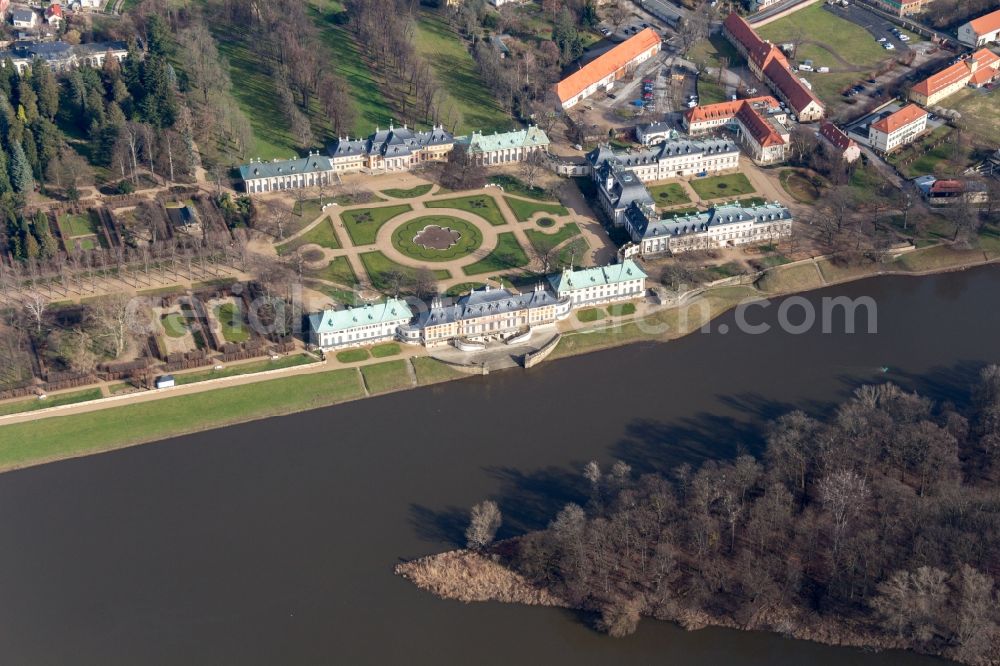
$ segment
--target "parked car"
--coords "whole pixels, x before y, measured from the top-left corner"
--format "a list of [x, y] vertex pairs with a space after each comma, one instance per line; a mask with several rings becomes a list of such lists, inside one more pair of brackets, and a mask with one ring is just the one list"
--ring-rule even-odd
[[876, 40], [880, 43], [884, 43], [888, 41], [886, 37], [881, 37]]
[[890, 43], [885, 43], [884, 45], [883, 43], [883, 48], [888, 51], [894, 50], [896, 48]]
[[616, 99], [616, 95], [614, 93], [610, 93], [610, 91], [607, 95], [608, 98], [612, 99]]
[[900, 33], [898, 36], [899, 40], [903, 42], [907, 42], [911, 40], [910, 39], [907, 35]]

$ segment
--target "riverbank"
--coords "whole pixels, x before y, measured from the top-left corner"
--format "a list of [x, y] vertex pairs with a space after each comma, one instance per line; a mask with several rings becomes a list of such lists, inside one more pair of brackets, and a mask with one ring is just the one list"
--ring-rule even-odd
[[[533, 585], [520, 574], [504, 565], [498, 554], [485, 554], [463, 549], [428, 556], [395, 565], [394, 572], [419, 588], [443, 599], [465, 602], [495, 602], [567, 608], [597, 614], [599, 609], [573, 606], [543, 587]], [[743, 624], [728, 616], [677, 609], [666, 613], [662, 608], [654, 615], [644, 608], [641, 614], [657, 620], [671, 622], [689, 631], [715, 627], [745, 631], [760, 631], [833, 646], [861, 648], [871, 650], [912, 650], [913, 646], [895, 636], [875, 632], [860, 622], [845, 620], [839, 621], [793, 608], [775, 607], [762, 610]], [[494, 550], [517, 548], [517, 537], [496, 544]], [[939, 653], [931, 655], [954, 659], [956, 655]]]
[[[43, 409], [15, 423], [0, 426], [0, 472], [63, 459], [88, 455], [248, 421], [295, 413], [440, 382], [469, 377], [427, 357], [415, 357], [350, 368], [318, 367], [300, 375], [276, 378], [243, 376], [238, 383], [221, 388], [192, 385], [186, 395], [142, 393], [125, 405], [79, 403], [49, 414]], [[696, 302], [687, 299], [682, 306], [657, 310], [642, 319], [620, 319], [609, 325], [566, 332], [550, 358], [562, 358], [644, 341], [669, 341], [685, 336], [749, 298], [769, 298], [804, 292], [879, 275], [924, 275], [957, 270], [997, 262], [1000, 251], [957, 251], [939, 246], [907, 253], [884, 265], [839, 268], [830, 262], [826, 279], [821, 262], [803, 263], [772, 269], [755, 285], [720, 285], [698, 293]], [[815, 280], [802, 279], [803, 266], [820, 276]]]

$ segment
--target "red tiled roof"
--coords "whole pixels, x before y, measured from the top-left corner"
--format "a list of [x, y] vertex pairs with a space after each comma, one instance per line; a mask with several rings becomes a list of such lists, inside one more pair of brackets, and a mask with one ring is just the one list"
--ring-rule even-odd
[[689, 124], [701, 122], [709, 120], [734, 117], [744, 105], [762, 104], [774, 109], [781, 107], [779, 101], [770, 95], [746, 99], [724, 102], [696, 107], [685, 112], [686, 119]]
[[970, 69], [964, 60], [954, 64], [920, 82], [913, 86], [913, 92], [926, 96], [930, 96], [941, 90], [962, 80], [967, 80], [970, 75]]
[[57, 16], [62, 17], [63, 15], [61, 7], [59, 4], [52, 4], [47, 8], [46, 13], [46, 17]]
[[556, 87], [556, 92], [561, 102], [565, 102], [578, 95], [588, 87], [621, 69], [642, 53], [660, 43], [661, 38], [652, 28], [647, 28], [598, 57], [580, 69], [559, 82]]
[[792, 109], [798, 114], [811, 103], [815, 103], [823, 109], [823, 105], [810, 89], [803, 84], [787, 66], [783, 66], [779, 61], [773, 59], [764, 71], [765, 75], [778, 90], [784, 95]]
[[989, 82], [1000, 75], [999, 71], [990, 67], [984, 67], [977, 70], [970, 79], [970, 83], [977, 86], [981, 86]]
[[725, 20], [723, 25], [726, 30], [750, 52], [763, 49], [766, 44], [746, 21], [735, 12], [732, 12]]
[[877, 122], [873, 123], [871, 127], [887, 134], [891, 134], [899, 129], [916, 121], [920, 118], [927, 115], [928, 113], [915, 104], [910, 104]]
[[946, 193], [962, 193], [965, 189], [963, 183], [957, 180], [947, 179], [938, 179], [931, 185], [930, 192], [935, 194]]
[[742, 123], [756, 141], [763, 147], [768, 147], [778, 145], [782, 145], [786, 142], [781, 135], [774, 128], [774, 127], [763, 118], [748, 104], [744, 104], [738, 112], [736, 116]]
[[975, 60], [980, 68], [986, 67], [997, 68], [1000, 63], [1000, 56], [998, 56], [992, 51], [986, 48], [982, 48], [971, 55], [971, 58]]
[[847, 134], [837, 127], [831, 122], [824, 122], [820, 128], [820, 134], [836, 147], [842, 151], [856, 144], [855, 140], [850, 139]]
[[1000, 29], [1000, 9], [999, 9], [969, 22], [976, 35], [981, 35], [995, 31]]

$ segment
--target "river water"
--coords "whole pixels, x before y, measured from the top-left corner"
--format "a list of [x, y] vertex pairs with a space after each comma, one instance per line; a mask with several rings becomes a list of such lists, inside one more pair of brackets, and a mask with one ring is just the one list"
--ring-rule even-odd
[[[938, 661], [901, 653], [869, 653], [758, 634], [715, 629], [687, 633], [666, 623], [644, 621], [634, 636], [616, 641], [593, 632], [573, 613], [562, 610], [440, 601], [391, 574], [396, 561], [452, 547], [461, 537], [466, 507], [487, 496], [498, 499], [505, 514], [504, 535], [542, 525], [581, 490], [578, 471], [587, 460], [625, 459], [637, 470], [668, 469], [679, 462], [760, 449], [758, 425], [795, 406], [820, 413], [862, 383], [887, 378], [941, 398], [962, 398], [981, 363], [998, 360], [1000, 269], [988, 268], [927, 278], [883, 277], [815, 293], [811, 301], [830, 295], [872, 296], [879, 305], [878, 335], [699, 333], [671, 343], [638, 345], [545, 364], [529, 372], [514, 371], [228, 428], [87, 458], [0, 475], [0, 663], [7, 664], [578, 664], [915, 665]], [[778, 308], [755, 311], [755, 319], [773, 322]], [[715, 322], [733, 325], [732, 313]]]

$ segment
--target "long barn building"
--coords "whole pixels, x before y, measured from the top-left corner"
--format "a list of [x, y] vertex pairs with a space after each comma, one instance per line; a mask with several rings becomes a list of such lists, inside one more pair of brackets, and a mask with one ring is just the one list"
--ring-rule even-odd
[[568, 109], [600, 90], [611, 90], [616, 81], [624, 77], [644, 62], [655, 56], [660, 51], [661, 37], [652, 28], [647, 28], [603, 54], [559, 82], [556, 86], [556, 92], [563, 109]]

